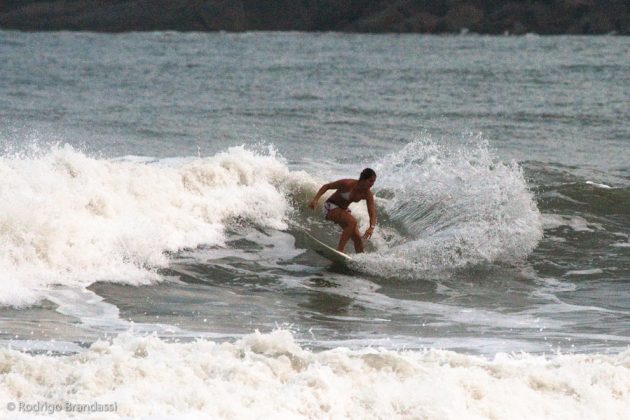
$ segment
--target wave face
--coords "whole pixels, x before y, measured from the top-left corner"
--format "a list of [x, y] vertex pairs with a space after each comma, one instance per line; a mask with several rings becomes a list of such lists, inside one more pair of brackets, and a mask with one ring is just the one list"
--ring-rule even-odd
[[[370, 348], [355, 350], [340, 348], [317, 352], [302, 348], [287, 330], [277, 330], [269, 334], [251, 333], [234, 343], [203, 340], [187, 343], [168, 343], [156, 337], [142, 337], [126, 332], [109, 341], [98, 341], [79, 354], [57, 356], [37, 355], [0, 348], [0, 370], [12, 373], [0, 376], [0, 393], [4, 401], [31, 404], [46, 400], [51, 406], [58, 402], [116, 404], [116, 412], [102, 413], [100, 418], [117, 418], [121, 416], [152, 418], [239, 418], [266, 417], [297, 418], [423, 418], [456, 419], [465, 418], [548, 419], [621, 419], [630, 411], [630, 353], [626, 351], [616, 356], [594, 355], [557, 355], [553, 357], [499, 354], [490, 359], [440, 350], [416, 351], [394, 351]], [[10, 414], [3, 403], [0, 413]]]
[[412, 276], [427, 271], [456, 268], [486, 262], [513, 262], [527, 257], [537, 245], [543, 234], [542, 219], [519, 165], [515, 162], [503, 163], [496, 158], [483, 139], [471, 136], [456, 144], [444, 145], [433, 142], [430, 138], [414, 142], [382, 159], [377, 166], [379, 177], [377, 182], [383, 198], [380, 202], [387, 216], [404, 234], [402, 239], [396, 235], [389, 235], [389, 240], [381, 240], [378, 258], [363, 258], [362, 265], [376, 274], [399, 273], [402, 267]]
[[153, 161], [136, 158], [108, 160], [89, 157], [69, 146], [58, 147], [34, 157], [17, 156], [0, 158], [0, 175], [3, 181], [0, 191], [0, 304], [16, 306], [27, 305], [41, 298], [42, 289], [51, 284], [86, 286], [97, 280], [141, 284], [157, 280], [156, 269], [168, 265], [168, 253], [202, 244], [219, 246], [224, 243], [226, 229], [244, 222], [261, 228], [285, 229], [290, 208], [287, 193], [290, 183], [308, 177], [299, 172], [292, 173], [272, 149], [261, 154], [238, 146], [208, 158]]

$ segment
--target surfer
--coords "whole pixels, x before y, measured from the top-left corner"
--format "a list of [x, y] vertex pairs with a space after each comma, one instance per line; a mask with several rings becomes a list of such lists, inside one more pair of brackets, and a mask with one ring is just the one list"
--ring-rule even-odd
[[[370, 239], [376, 225], [376, 208], [373, 195], [370, 189], [374, 184], [376, 180], [376, 173], [371, 168], [365, 168], [361, 173], [359, 179], [342, 179], [323, 185], [309, 204], [310, 209], [314, 209], [321, 196], [328, 190], [336, 190], [325, 202], [323, 208], [324, 214], [326, 219], [334, 222], [341, 226], [342, 230], [337, 250], [343, 252], [349, 239], [352, 239], [356, 253], [362, 253], [364, 249], [362, 239]], [[362, 237], [358, 229], [358, 225], [356, 220], [351, 214], [351, 210], [347, 207], [353, 202], [358, 202], [364, 199], [366, 200], [367, 207], [370, 221], [370, 225]]]

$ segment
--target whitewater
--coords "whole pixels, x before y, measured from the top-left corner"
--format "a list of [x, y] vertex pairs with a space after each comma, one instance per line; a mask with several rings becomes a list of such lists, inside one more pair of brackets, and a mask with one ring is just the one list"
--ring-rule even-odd
[[[205, 159], [185, 158], [159, 160], [136, 157], [126, 157], [109, 160], [91, 158], [67, 145], [52, 145], [50, 151], [36, 157], [2, 158], [0, 169], [5, 182], [2, 197], [2, 272], [0, 300], [4, 305], [21, 306], [34, 303], [47, 286], [55, 284], [88, 286], [98, 280], [117, 281], [138, 285], [160, 280], [155, 269], [168, 266], [168, 254], [200, 246], [225, 246], [226, 231], [245, 224], [262, 229], [284, 230], [301, 222], [291, 214], [304, 213], [303, 199], [312, 194], [323, 181], [303, 171], [292, 171], [272, 147], [262, 155], [240, 146]], [[381, 202], [389, 221], [381, 226], [393, 239], [377, 235], [374, 242], [379, 251], [357, 259], [357, 265], [368, 271], [378, 273], [378, 267], [396, 271], [406, 267], [411, 277], [422, 270], [451, 268], [481, 261], [521, 259], [531, 251], [541, 237], [540, 217], [518, 166], [493, 162], [485, 145], [480, 144], [467, 155], [437, 150], [428, 142], [412, 143], [376, 166], [385, 175], [380, 182], [384, 195], [392, 197]], [[366, 210], [355, 204], [353, 208], [362, 224], [366, 224]], [[396, 232], [397, 221], [404, 232]]]

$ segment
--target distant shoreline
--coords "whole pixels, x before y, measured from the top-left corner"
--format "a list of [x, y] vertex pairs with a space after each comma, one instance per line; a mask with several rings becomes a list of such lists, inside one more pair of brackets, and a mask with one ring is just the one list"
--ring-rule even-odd
[[461, 33], [490, 34], [586, 35], [607, 34], [630, 35], [630, 5], [620, 0], [515, 0], [498, 2], [494, 0], [397, 0], [391, 1], [341, 0], [112, 0], [6, 0], [0, 7], [0, 29], [28, 31], [82, 31], [115, 33], [153, 31], [208, 32], [296, 31], [305, 32], [455, 34]]

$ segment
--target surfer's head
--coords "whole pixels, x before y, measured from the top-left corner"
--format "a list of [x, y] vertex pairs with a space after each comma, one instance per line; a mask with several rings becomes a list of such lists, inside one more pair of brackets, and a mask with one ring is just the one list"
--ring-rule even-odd
[[365, 168], [361, 173], [358, 181], [362, 181], [368, 184], [368, 188], [373, 186], [376, 180], [376, 174], [374, 170], [370, 168]]

